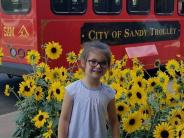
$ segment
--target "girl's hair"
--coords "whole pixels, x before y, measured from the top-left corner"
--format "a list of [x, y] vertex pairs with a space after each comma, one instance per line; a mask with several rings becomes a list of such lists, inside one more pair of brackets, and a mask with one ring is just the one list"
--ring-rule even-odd
[[95, 53], [95, 50], [99, 50], [103, 53], [106, 58], [108, 65], [110, 68], [111, 60], [111, 51], [108, 45], [102, 42], [95, 40], [96, 41], [87, 42], [83, 43], [83, 48], [84, 48], [80, 56], [80, 59], [85, 61], [86, 62], [88, 58], [89, 52], [94, 51]]

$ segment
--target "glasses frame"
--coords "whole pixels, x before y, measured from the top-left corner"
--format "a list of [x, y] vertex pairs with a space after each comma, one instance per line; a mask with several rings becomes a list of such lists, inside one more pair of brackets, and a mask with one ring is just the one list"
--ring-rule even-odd
[[93, 60], [87, 60], [87, 61], [91, 67], [97, 67], [95, 66], [100, 65], [101, 68], [107, 68], [108, 66], [108, 65], [107, 61], [103, 61], [99, 62], [97, 60], [91, 59]]

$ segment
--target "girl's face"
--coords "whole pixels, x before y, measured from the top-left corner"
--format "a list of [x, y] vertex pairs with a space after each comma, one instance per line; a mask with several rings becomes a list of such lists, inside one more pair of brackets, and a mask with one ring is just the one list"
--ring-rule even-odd
[[85, 75], [89, 78], [98, 80], [104, 75], [108, 68], [108, 63], [106, 58], [104, 54], [99, 50], [94, 50], [96, 51], [89, 52], [89, 53], [86, 63], [81, 66], [83, 66], [85, 71]]

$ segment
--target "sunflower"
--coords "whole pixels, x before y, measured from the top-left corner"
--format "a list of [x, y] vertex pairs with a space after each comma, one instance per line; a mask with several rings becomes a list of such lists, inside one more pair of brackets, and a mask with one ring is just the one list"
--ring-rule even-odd
[[52, 128], [52, 124], [53, 124], [50, 120], [49, 123], [47, 127], [47, 132], [43, 133], [43, 137], [46, 138], [52, 138], [53, 131]]
[[53, 42], [48, 42], [46, 45], [45, 51], [48, 58], [53, 59], [58, 59], [62, 53], [62, 47], [58, 42], [54, 42], [52, 41]]
[[154, 132], [153, 133], [154, 138], [174, 138], [174, 129], [171, 127], [173, 126], [171, 126], [167, 123], [166, 122], [162, 122], [162, 123], [157, 125], [155, 128]]
[[5, 86], [5, 91], [4, 92], [5, 96], [9, 96], [11, 91], [10, 87], [7, 83]]
[[46, 73], [46, 72], [50, 72], [50, 68], [48, 64], [47, 66], [47, 64], [42, 62], [42, 63], [39, 64], [36, 68], [36, 74], [40, 77], [45, 77]]
[[60, 68], [61, 74], [61, 78], [60, 79], [61, 81], [65, 81], [67, 77], [67, 69], [63, 67]]
[[32, 96], [34, 92], [35, 86], [33, 86], [29, 80], [25, 81], [24, 81], [19, 84], [19, 92], [18, 93], [24, 97], [28, 97]]
[[115, 62], [115, 57], [112, 53], [111, 60], [111, 64], [114, 64]]
[[60, 84], [62, 83], [59, 82], [54, 82], [51, 86], [51, 88], [53, 92], [54, 97], [58, 100], [56, 101], [61, 101], [64, 97], [64, 86]]
[[131, 90], [133, 94], [132, 101], [132, 103], [137, 104], [135, 103], [140, 104], [141, 104], [145, 105], [147, 102], [147, 96], [143, 88], [141, 88], [136, 85], [134, 85]]
[[182, 121], [184, 121], [184, 117], [183, 113], [181, 109], [173, 109], [171, 112], [170, 110], [169, 117], [168, 116], [169, 120], [173, 118], [177, 118], [181, 120]]
[[166, 103], [168, 106], [172, 106], [173, 107], [177, 105], [178, 104], [179, 96], [177, 94], [169, 92], [167, 92], [166, 95]]
[[154, 87], [153, 92], [155, 92], [157, 96], [161, 97], [160, 96], [163, 98], [163, 95], [164, 97], [167, 91], [167, 88], [163, 86], [159, 81]]
[[[128, 69], [124, 69], [122, 72], [122, 76], [124, 77], [127, 82], [133, 81], [132, 80], [134, 76], [133, 75], [133, 74], [132, 70]], [[119, 72], [118, 73], [119, 75]]]
[[142, 119], [141, 117], [142, 125], [140, 129], [142, 130], [146, 130], [149, 131], [151, 126], [151, 118], [147, 118], [149, 117], [145, 114], [142, 114]]
[[182, 125], [178, 125], [176, 129], [176, 138], [183, 138], [184, 136], [184, 124], [180, 124]]
[[127, 65], [126, 64], [128, 60], [128, 55], [126, 53], [123, 57], [122, 61], [122, 65], [123, 67]]
[[154, 88], [159, 81], [158, 82], [158, 78], [154, 77], [150, 77], [147, 82], [147, 91], [149, 92], [153, 92]]
[[167, 87], [169, 81], [169, 77], [165, 72], [159, 71], [158, 70], [157, 74], [159, 82], [165, 87]]
[[124, 90], [123, 87], [121, 87], [119, 83], [112, 83], [111, 86], [116, 92], [115, 97], [116, 100], [120, 99], [122, 96]]
[[129, 106], [125, 103], [122, 101], [118, 101], [120, 102], [116, 102], [116, 107], [117, 113], [121, 115], [122, 116], [124, 116], [129, 110]]
[[152, 109], [149, 105], [145, 104], [146, 105], [142, 105], [139, 110], [143, 115], [144, 115], [145, 119], [149, 118], [154, 114]]
[[80, 67], [78, 70], [77, 69], [73, 75], [73, 78], [77, 80], [80, 79], [82, 79], [84, 75], [84, 73]]
[[135, 113], [131, 113], [126, 117], [128, 118], [123, 118], [123, 123], [124, 129], [128, 134], [129, 132], [129, 134], [134, 132], [139, 129], [140, 129], [140, 128], [142, 124], [142, 119], [141, 121], [142, 116], [140, 112], [133, 112]]
[[67, 55], [67, 59], [66, 57], [68, 63], [71, 64], [78, 62], [77, 61], [77, 55], [72, 51], [73, 52], [69, 52]]
[[83, 51], [84, 51], [83, 47], [82, 50], [81, 48], [78, 54], [78, 60], [80, 58]]
[[115, 63], [116, 68], [121, 69], [122, 69], [123, 65], [122, 67], [122, 62], [120, 60], [116, 60]]
[[142, 68], [142, 66], [139, 60], [137, 59], [139, 58], [133, 58], [132, 61], [133, 65], [133, 69], [140, 68]]
[[134, 79], [133, 77], [133, 82], [135, 85], [136, 83], [138, 87], [139, 86], [141, 88], [145, 89], [146, 87], [147, 82], [144, 78], [140, 77], [135, 77]]
[[32, 65], [38, 64], [38, 63], [40, 59], [40, 53], [39, 55], [38, 51], [32, 50], [28, 52], [26, 58], [28, 63]]
[[168, 73], [173, 77], [175, 76], [175, 72], [177, 71], [178, 72], [180, 68], [180, 66], [178, 62], [176, 60], [172, 59], [173, 60], [169, 60], [166, 64], [166, 68]]
[[35, 99], [38, 101], [42, 99], [43, 97], [43, 91], [41, 86], [39, 86], [35, 88]]
[[[57, 68], [52, 69], [48, 72], [46, 74], [46, 80], [50, 80], [52, 82], [63, 80], [62, 75], [62, 71], [61, 68], [55, 67]], [[64, 76], [66, 74], [64, 73], [63, 73]]]
[[144, 76], [144, 72], [142, 68], [143, 67], [138, 67], [140, 68], [136, 68], [132, 70], [135, 72], [135, 77], [143, 77]]
[[39, 109], [39, 113], [31, 120], [35, 122], [36, 123], [34, 125], [38, 128], [44, 127], [43, 126], [45, 123], [47, 118], [48, 120], [49, 116], [47, 112], [43, 112], [40, 110]]
[[179, 68], [180, 74], [184, 75], [184, 61], [182, 59], [180, 62], [180, 70]]
[[48, 102], [52, 100], [51, 99], [55, 98], [54, 97], [53, 87], [52, 89], [52, 87], [49, 87], [48, 92], [48, 94], [46, 98]]
[[125, 96], [127, 102], [129, 106], [134, 106], [134, 102], [135, 104], [133, 97], [134, 99], [133, 94], [134, 93], [130, 90], [127, 90], [129, 91], [126, 91]]
[[173, 128], [175, 128], [179, 125], [181, 124], [181, 120], [177, 117], [172, 117], [174, 118], [169, 118], [168, 121], [169, 125], [173, 126]]

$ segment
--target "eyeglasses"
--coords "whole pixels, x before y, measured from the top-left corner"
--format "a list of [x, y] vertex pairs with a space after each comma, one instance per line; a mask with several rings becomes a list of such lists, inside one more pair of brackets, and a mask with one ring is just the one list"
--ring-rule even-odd
[[95, 67], [96, 67], [99, 63], [100, 67], [105, 68], [108, 66], [107, 61], [98, 62], [97, 60], [86, 60], [88, 61], [90, 66]]

